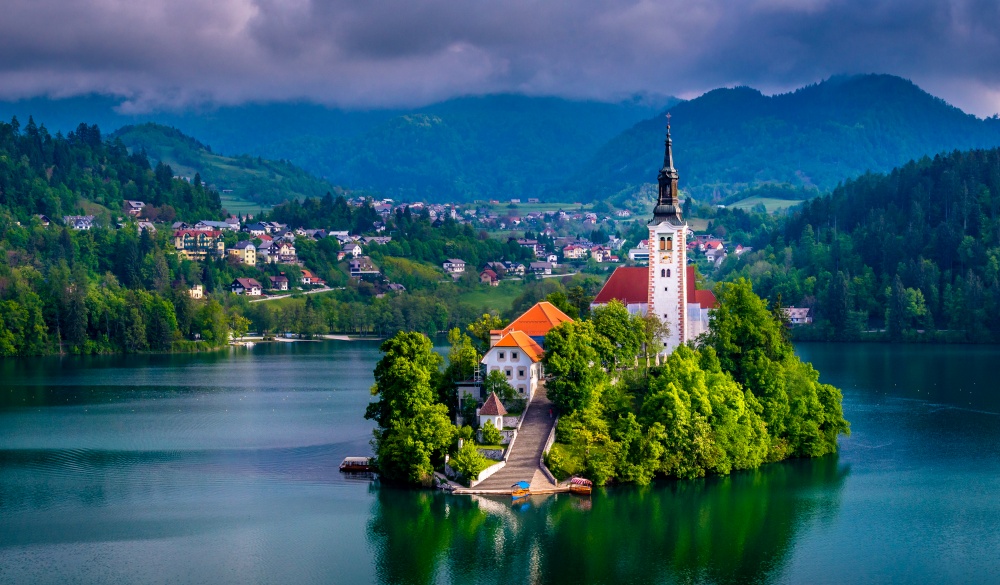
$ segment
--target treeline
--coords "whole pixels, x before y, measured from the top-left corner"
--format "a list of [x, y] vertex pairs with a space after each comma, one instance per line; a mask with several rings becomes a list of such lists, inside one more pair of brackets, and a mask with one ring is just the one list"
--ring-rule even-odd
[[715, 278], [728, 281], [743, 275], [752, 280], [760, 293], [781, 304], [814, 307], [816, 322], [812, 328], [796, 329], [799, 335], [826, 339], [849, 340], [870, 336], [899, 340], [932, 340], [991, 343], [1000, 340], [1000, 149], [960, 152], [914, 161], [888, 174], [867, 174], [809, 202], [782, 220], [743, 213], [742, 225], [735, 227], [738, 222], [721, 223], [753, 240], [755, 251], [727, 261]]
[[817, 457], [836, 451], [838, 435], [849, 433], [848, 423], [843, 419], [840, 390], [818, 382], [818, 372], [795, 356], [780, 315], [770, 310], [745, 279], [719, 287], [719, 308], [712, 312], [710, 333], [695, 345], [678, 347], [662, 365], [649, 367], [648, 347], [661, 347], [662, 328], [653, 317], [630, 316], [624, 306], [616, 302], [594, 311], [592, 319], [561, 324], [546, 335], [544, 359], [549, 396], [561, 412], [554, 445], [546, 462], [557, 476], [583, 474], [600, 485], [612, 480], [645, 484], [658, 476], [691, 478], [752, 468], [791, 457]]
[[30, 118], [23, 129], [15, 117], [10, 123], [0, 123], [0, 202], [18, 221], [27, 222], [33, 214], [43, 214], [58, 222], [65, 215], [96, 213], [106, 223], [121, 213], [123, 200], [141, 200], [149, 205], [148, 213], [167, 221], [174, 219], [221, 219], [221, 205], [218, 193], [207, 189], [197, 179], [190, 183], [173, 179], [173, 172], [168, 166], [160, 164], [153, 170], [144, 152], [130, 153], [121, 141], [103, 141], [100, 130], [96, 125], [80, 124], [76, 130], [65, 135], [51, 135], [43, 125], [39, 126]]

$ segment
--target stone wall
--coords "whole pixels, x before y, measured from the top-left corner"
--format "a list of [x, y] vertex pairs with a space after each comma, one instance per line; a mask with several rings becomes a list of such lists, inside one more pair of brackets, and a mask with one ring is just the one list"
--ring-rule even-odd
[[489, 459], [498, 461], [503, 459], [504, 454], [504, 450], [500, 449], [486, 449], [478, 448], [479, 453]]

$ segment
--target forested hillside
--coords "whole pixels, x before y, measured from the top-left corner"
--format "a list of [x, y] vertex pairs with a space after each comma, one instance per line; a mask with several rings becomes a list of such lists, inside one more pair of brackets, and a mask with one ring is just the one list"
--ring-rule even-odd
[[[22, 129], [16, 119], [9, 123], [0, 123], [0, 355], [35, 355], [64, 351], [91, 352], [157, 350], [169, 349], [178, 340], [198, 331], [210, 345], [228, 341], [228, 317], [216, 300], [195, 308], [185, 288], [172, 290], [169, 283], [178, 277], [192, 282], [201, 276], [193, 262], [179, 263], [175, 255], [164, 253], [170, 245], [168, 230], [139, 232], [134, 222], [117, 227], [124, 199], [144, 200], [148, 205], [148, 213], [163, 219], [222, 219], [218, 194], [198, 182], [175, 181], [170, 168], [162, 164], [153, 169], [143, 154], [130, 154], [120, 141], [104, 142], [98, 127], [82, 124], [65, 136], [50, 134], [31, 120]], [[75, 230], [62, 226], [62, 215], [85, 212], [97, 216], [91, 229]], [[35, 214], [50, 216], [50, 226]]]
[[810, 334], [823, 338], [855, 339], [868, 329], [884, 330], [889, 339], [935, 339], [978, 342], [1000, 341], [1000, 149], [952, 153], [912, 162], [887, 174], [866, 174], [812, 201], [785, 219], [776, 220], [742, 212], [727, 213], [712, 226], [729, 234], [740, 232], [741, 238], [754, 239], [755, 251], [727, 260], [716, 279], [731, 280], [742, 275], [753, 280], [757, 292], [783, 304], [815, 306], [817, 323]]
[[[988, 148], [1000, 145], [1000, 119], [980, 120], [932, 96], [905, 79], [886, 75], [836, 78], [783, 95], [766, 96], [751, 88], [718, 89], [671, 107], [675, 163], [680, 170], [683, 188], [699, 199], [718, 201], [737, 191], [760, 183], [773, 182], [830, 190], [840, 182], [868, 171], [886, 172], [913, 159], [955, 149]], [[659, 116], [642, 122], [614, 138], [573, 175], [565, 188], [583, 199], [600, 198], [653, 181], [662, 160], [665, 119]]]
[[[318, 177], [350, 189], [374, 189], [393, 197], [437, 201], [483, 198], [537, 197], [558, 193], [558, 187], [615, 135], [677, 101], [665, 97], [638, 98], [618, 103], [575, 101], [550, 97], [493, 95], [459, 98], [419, 108], [349, 111], [309, 103], [251, 104], [177, 112], [124, 112], [115, 98], [88, 96], [59, 100], [37, 99], [0, 103], [0, 117], [37, 115], [68, 131], [79, 119], [100, 120], [103, 128], [118, 128], [150, 122], [171, 126], [213, 148], [214, 154], [235, 157], [235, 162], [213, 162], [219, 166], [245, 168], [244, 152], [255, 158], [288, 161]], [[156, 158], [156, 145], [166, 139], [158, 136], [153, 143], [145, 142], [151, 157]], [[263, 170], [288, 178], [292, 171], [282, 167]], [[206, 180], [216, 184], [216, 174], [203, 170]], [[179, 168], [188, 166], [184, 160], [175, 160]]]
[[181, 176], [192, 177], [198, 173], [210, 187], [220, 191], [225, 190], [238, 198], [267, 205], [273, 205], [292, 199], [321, 196], [326, 192], [339, 190], [326, 181], [318, 178], [284, 160], [271, 160], [245, 155], [230, 157], [217, 154], [208, 146], [174, 128], [151, 123], [123, 127], [113, 133], [112, 137], [118, 139], [134, 152], [142, 151], [153, 161], [168, 164]]

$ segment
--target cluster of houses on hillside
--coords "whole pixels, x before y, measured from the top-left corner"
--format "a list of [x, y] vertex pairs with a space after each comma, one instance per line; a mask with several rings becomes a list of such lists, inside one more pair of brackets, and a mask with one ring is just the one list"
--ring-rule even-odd
[[[726, 243], [708, 234], [701, 234], [695, 236], [687, 242], [688, 257], [692, 258], [699, 254], [703, 255], [710, 263], [717, 266], [723, 262], [728, 255], [729, 249]], [[628, 257], [631, 261], [642, 264], [647, 263], [649, 259], [649, 240], [642, 240], [636, 247], [629, 250]], [[751, 248], [738, 245], [731, 250], [734, 255], [739, 256], [751, 250]]]

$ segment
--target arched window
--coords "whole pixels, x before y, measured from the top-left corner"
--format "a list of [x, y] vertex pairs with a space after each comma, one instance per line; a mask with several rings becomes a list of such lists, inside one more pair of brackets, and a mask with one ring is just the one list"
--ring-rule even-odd
[[667, 240], [665, 237], [661, 236], [659, 239], [659, 250], [664, 250], [668, 249], [667, 246]]
[[670, 277], [671, 276], [671, 272], [670, 269], [666, 269], [666, 277]]
[[661, 277], [666, 277], [667, 275], [667, 271], [662, 269], [661, 270]]
[[668, 251], [672, 251], [673, 247], [672, 246], [672, 237], [668, 237], [666, 240], [666, 250]]

